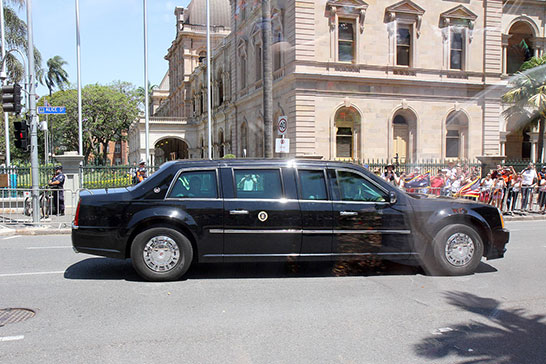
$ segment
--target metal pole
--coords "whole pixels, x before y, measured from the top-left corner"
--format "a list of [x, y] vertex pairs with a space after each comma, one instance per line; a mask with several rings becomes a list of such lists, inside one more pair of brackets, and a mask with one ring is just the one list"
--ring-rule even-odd
[[36, 111], [36, 94], [35, 89], [36, 85], [35, 78], [34, 50], [33, 39], [32, 10], [32, 0], [27, 0], [27, 25], [28, 47], [29, 84], [29, 111], [30, 119], [31, 141], [31, 164], [32, 190], [33, 222], [35, 223], [39, 222], [40, 213], [39, 208], [39, 175], [38, 152], [38, 147], [37, 128], [38, 130]]
[[148, 167], [150, 164], [150, 159], [149, 136], [149, 106], [148, 83], [148, 53], [147, 46], [148, 48], [147, 31], [147, 0], [143, 0], [143, 6], [144, 10], [143, 12], [144, 34], [144, 79], [145, 101], [145, 140], [146, 156], [146, 160]]
[[48, 163], [48, 148], [49, 150], [48, 143], [48, 138], [49, 140], [48, 131], [48, 126], [49, 128], [48, 121], [48, 116], [46, 113], [46, 128], [44, 131], [44, 165], [47, 165]]
[[271, 44], [271, 21], [270, 0], [263, 0], [262, 3], [263, 47], [263, 103], [264, 125], [264, 150], [265, 158], [273, 158], [273, 140], [272, 138], [273, 130], [272, 111], [273, 107], [272, 84], [272, 69]]
[[[1, 46], [2, 68], [1, 70], [2, 74], [5, 74], [5, 58], [4, 60], [6, 54], [5, 49], [5, 40], [4, 19], [4, 15], [3, 0], [0, 0], [0, 26]], [[6, 157], [6, 166], [9, 167], [11, 163], [10, 148], [9, 123], [9, 117], [7, 112], [4, 113], [5, 131]], [[5, 80], [2, 80], [2, 86]]]
[[206, 45], [207, 49], [206, 53], [207, 61], [207, 108], [208, 130], [208, 159], [212, 159], [212, 139], [211, 102], [211, 55], [210, 32], [210, 0], [206, 0]]
[[79, 147], [79, 155], [83, 155], [83, 140], [82, 113], [82, 100], [81, 77], [81, 50], [80, 39], [79, 16], [79, 0], [75, 0], [76, 16], [76, 31], [77, 53], [77, 77], [78, 99], [78, 125]]

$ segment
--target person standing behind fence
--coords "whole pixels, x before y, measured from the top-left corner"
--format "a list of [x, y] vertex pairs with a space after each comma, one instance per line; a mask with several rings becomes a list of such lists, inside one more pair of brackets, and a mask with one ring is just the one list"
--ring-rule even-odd
[[538, 177], [535, 169], [533, 163], [529, 163], [528, 167], [524, 169], [521, 173], [522, 179], [522, 199], [521, 210], [523, 211], [532, 209], [532, 189]]
[[[539, 210], [542, 214], [546, 214], [546, 178], [541, 178], [539, 181], [539, 186], [538, 190], [539, 190], [538, 200]], [[544, 169], [546, 167], [543, 167], [543, 171]]]
[[137, 184], [141, 182], [145, 179], [147, 178], [147, 173], [146, 164], [144, 160], [141, 160], [137, 169], [136, 170], [134, 178], [134, 184]]
[[492, 174], [488, 173], [485, 178], [482, 179], [480, 186], [480, 194], [479, 201], [485, 203], [489, 203], [491, 195], [492, 188], [494, 183], [493, 179], [491, 179], [491, 175]]
[[64, 188], [65, 176], [62, 172], [62, 166], [58, 165], [60, 166], [55, 167], [55, 174], [52, 179], [47, 183], [53, 190], [54, 188], [53, 195], [53, 215], [57, 215], [63, 216], [65, 212], [64, 195]]
[[492, 192], [492, 205], [500, 209], [502, 208], [502, 205], [504, 192], [506, 185], [504, 180], [500, 174], [498, 176], [497, 174], [497, 179], [495, 180]]

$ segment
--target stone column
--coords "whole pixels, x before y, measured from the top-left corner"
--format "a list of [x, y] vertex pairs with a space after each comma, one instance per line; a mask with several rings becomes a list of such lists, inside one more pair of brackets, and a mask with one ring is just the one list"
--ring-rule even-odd
[[66, 177], [64, 185], [65, 197], [65, 204], [66, 208], [71, 208], [76, 206], [78, 192], [82, 187], [80, 181], [80, 165], [83, 161], [84, 157], [75, 151], [67, 151], [64, 155], [54, 156], [57, 161], [63, 168], [63, 172]]
[[481, 164], [481, 176], [482, 178], [486, 176], [490, 169], [496, 169], [497, 164], [502, 164], [506, 158], [505, 156], [501, 155], [497, 155], [495, 156], [481, 156], [475, 157], [479, 160]]

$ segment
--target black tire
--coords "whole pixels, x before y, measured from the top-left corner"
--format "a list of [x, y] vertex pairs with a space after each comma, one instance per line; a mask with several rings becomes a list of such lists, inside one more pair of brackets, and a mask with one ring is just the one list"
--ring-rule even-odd
[[[131, 255], [133, 267], [142, 278], [149, 281], [167, 281], [176, 280], [183, 276], [190, 267], [193, 257], [193, 249], [191, 243], [188, 238], [178, 231], [170, 228], [162, 227], [157, 227], [143, 231], [136, 236], [131, 246]], [[164, 248], [162, 253], [150, 254], [151, 245], [147, 243], [154, 244]], [[164, 265], [156, 264], [163, 259], [163, 253], [167, 258]], [[176, 248], [178, 253], [174, 252]], [[155, 237], [156, 241], [152, 242]]]
[[[429, 256], [425, 261], [427, 272], [436, 275], [446, 275], [453, 276], [473, 274], [480, 262], [484, 251], [484, 247], [482, 239], [475, 229], [468, 225], [462, 224], [452, 224], [444, 227], [435, 236], [432, 249], [433, 257], [432, 262]], [[458, 242], [462, 243], [458, 248], [454, 248]]]

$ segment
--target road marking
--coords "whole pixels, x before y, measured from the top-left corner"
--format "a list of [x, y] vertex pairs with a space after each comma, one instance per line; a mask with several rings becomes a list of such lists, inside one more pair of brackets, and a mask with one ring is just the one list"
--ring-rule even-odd
[[15, 236], [10, 236], [3, 238], [3, 240], [7, 240], [22, 237], [19, 235], [13, 235]]
[[18, 335], [16, 336], [12, 336], [0, 337], [0, 342], [13, 341], [21, 340], [24, 339], [24, 335]]
[[0, 278], [7, 277], [21, 276], [34, 275], [39, 275], [58, 274], [63, 274], [66, 272], [64, 271], [53, 271], [49, 272], [40, 272], [20, 273], [14, 273], [0, 274]]
[[46, 247], [30, 247], [24, 248], [29, 250], [38, 249], [51, 249], [68, 248], [72, 248], [72, 246], [50, 246]]

